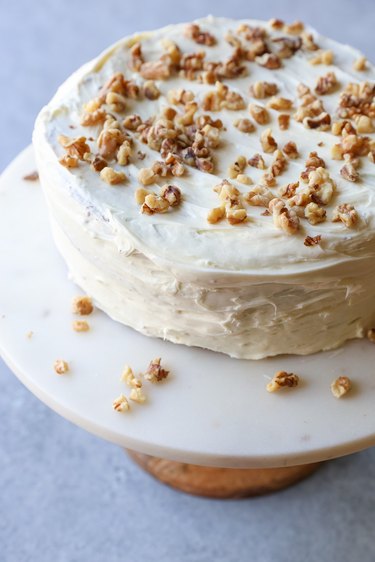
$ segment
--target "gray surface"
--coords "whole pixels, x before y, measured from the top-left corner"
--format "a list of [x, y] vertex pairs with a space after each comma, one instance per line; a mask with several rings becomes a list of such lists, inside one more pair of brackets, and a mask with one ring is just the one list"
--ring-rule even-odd
[[[375, 521], [375, 449], [327, 464], [309, 480], [282, 493], [254, 500], [220, 502], [187, 497], [160, 485], [132, 465], [121, 450], [86, 433], [57, 416], [34, 398], [12, 375], [0, 362], [0, 562], [51, 562], [100, 561], [229, 562], [307, 561], [373, 562], [375, 555], [373, 532]], [[370, 56], [373, 50], [374, 7], [373, 0], [300, 2], [294, 1], [249, 3], [244, 1], [154, 2], [138, 0], [132, 3], [110, 0], [20, 1], [0, 0], [0, 100], [0, 119], [3, 139], [0, 154], [0, 169], [29, 142], [34, 118], [38, 110], [50, 97], [58, 85], [70, 72], [116, 39], [131, 32], [211, 13], [236, 16], [301, 18], [336, 39], [353, 44]]]

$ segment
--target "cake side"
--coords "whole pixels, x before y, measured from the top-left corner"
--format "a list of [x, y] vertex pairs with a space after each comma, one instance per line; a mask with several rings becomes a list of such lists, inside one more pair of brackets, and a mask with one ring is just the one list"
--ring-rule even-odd
[[[213, 169], [208, 173], [182, 159], [185, 174], [175, 177], [158, 176], [146, 189], [151, 193], [169, 182], [177, 185], [183, 195], [181, 204], [165, 213], [140, 213], [141, 206], [134, 199], [141, 168], [151, 169], [155, 161], [163, 161], [151, 142], [142, 142], [139, 134], [126, 130], [132, 141], [132, 153], [127, 165], [111, 164], [114, 170], [126, 172], [127, 180], [121, 185], [110, 187], [83, 161], [72, 170], [58, 164], [63, 151], [58, 142], [58, 135], [86, 135], [91, 154], [100, 153], [97, 141], [104, 124], [81, 127], [83, 104], [96, 97], [99, 89], [115, 72], [122, 72], [142, 89], [146, 80], [131, 68], [135, 45], [140, 41], [143, 59], [159, 60], [165, 52], [165, 39], [179, 45], [182, 53], [191, 57], [196, 51], [195, 38], [185, 36], [185, 24], [123, 40], [71, 78], [39, 116], [34, 133], [34, 141], [41, 178], [53, 219], [55, 237], [76, 281], [97, 300], [97, 304], [114, 318], [143, 332], [190, 345], [199, 345], [238, 357], [257, 358], [280, 353], [307, 353], [337, 346], [348, 338], [360, 336], [375, 321], [371, 298], [374, 279], [374, 163], [363, 157], [359, 181], [349, 181], [340, 172], [346, 162], [331, 159], [331, 147], [346, 138], [334, 136], [329, 130], [310, 129], [294, 118], [302, 101], [296, 95], [297, 84], [303, 80], [312, 90], [319, 77], [327, 71], [326, 65], [311, 65], [309, 60], [318, 53], [300, 48], [293, 56], [282, 58], [280, 69], [267, 69], [258, 61], [241, 60], [247, 74], [221, 80], [246, 103], [242, 109], [203, 110], [207, 96], [219, 86], [173, 74], [166, 79], [153, 81], [159, 92], [158, 98], [141, 97], [127, 100], [124, 110], [117, 113], [107, 110], [120, 125], [131, 115], [140, 114], [143, 123], [173, 107], [178, 117], [186, 115], [186, 107], [170, 103], [171, 92], [183, 88], [192, 92], [198, 106], [193, 116], [193, 121], [205, 116], [221, 122], [218, 145], [209, 150]], [[314, 203], [326, 213], [325, 221], [313, 224], [306, 217], [306, 196], [312, 204], [309, 182], [300, 181], [290, 201], [284, 192], [306, 172], [306, 162], [314, 150], [323, 161], [333, 193], [326, 205]], [[321, 96], [328, 114], [334, 120], [342, 92], [351, 80], [374, 77], [373, 67], [368, 66], [365, 73], [351, 71], [352, 65], [359, 55], [352, 49], [315, 35], [314, 40], [324, 50], [331, 49], [335, 60], [334, 70], [339, 85], [332, 94]], [[239, 25], [258, 30], [260, 22], [207, 19], [197, 22], [203, 31], [215, 38], [215, 45], [197, 46], [211, 62], [228, 59], [233, 53], [233, 36]], [[215, 187], [221, 185], [224, 178], [240, 193], [241, 205], [233, 205], [246, 211], [246, 220], [232, 225], [227, 217], [215, 224], [206, 221], [210, 210], [223, 204]], [[298, 149], [297, 159], [284, 154], [285, 163], [281, 173], [265, 178], [266, 173], [277, 170], [275, 155], [260, 140], [269, 126], [280, 150], [293, 141]], [[267, 209], [271, 198], [283, 201], [298, 219], [299, 229], [292, 235], [277, 227], [274, 210]], [[251, 160], [255, 153], [261, 154], [267, 166], [266, 171], [247, 165], [241, 174], [254, 183], [246, 184], [233, 177], [233, 164], [241, 153]], [[332, 220], [336, 207], [352, 204], [358, 214], [353, 229]], [[276, 84], [278, 95], [260, 99], [255, 97], [254, 85], [265, 82]], [[272, 196], [264, 207], [252, 204], [248, 193], [261, 186]], [[268, 124], [257, 124], [249, 110], [249, 103], [261, 105], [268, 115]], [[260, 23], [277, 45], [285, 35], [268, 24]], [[291, 99], [293, 109], [280, 111], [268, 106], [277, 104], [275, 98]], [[252, 119], [254, 131], [246, 134], [233, 124], [244, 119]], [[289, 129], [280, 129], [280, 114], [289, 116]]]

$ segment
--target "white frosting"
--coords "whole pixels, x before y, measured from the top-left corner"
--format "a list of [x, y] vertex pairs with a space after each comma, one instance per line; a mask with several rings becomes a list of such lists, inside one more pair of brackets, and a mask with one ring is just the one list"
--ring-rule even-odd
[[[219, 205], [218, 195], [211, 189], [227, 176], [227, 169], [240, 153], [248, 157], [262, 150], [259, 139], [264, 127], [258, 125], [255, 133], [243, 134], [232, 125], [235, 119], [250, 116], [247, 110], [212, 113], [224, 122], [221, 147], [215, 150], [215, 174], [208, 174], [189, 167], [187, 175], [173, 180], [183, 193], [183, 203], [171, 212], [149, 216], [141, 214], [134, 198], [139, 168], [151, 165], [160, 155], [143, 144], [136, 147], [147, 153], [144, 161], [133, 159], [128, 167], [113, 166], [126, 172], [128, 180], [123, 186], [109, 187], [86, 164], [70, 171], [57, 163], [63, 152], [57, 141], [58, 135], [97, 137], [99, 128], [79, 127], [83, 104], [97, 95], [98, 90], [113, 73], [119, 71], [139, 82], [139, 76], [129, 69], [131, 39], [124, 39], [81, 69], [63, 84], [53, 99], [37, 118], [34, 141], [40, 175], [50, 208], [55, 239], [77, 283], [93, 296], [99, 306], [114, 318], [147, 334], [190, 345], [196, 345], [224, 352], [236, 357], [257, 358], [280, 353], [308, 353], [337, 346], [347, 339], [363, 335], [363, 330], [374, 325], [373, 289], [375, 278], [374, 164], [364, 158], [360, 172], [362, 182], [352, 184], [338, 174], [344, 162], [331, 160], [330, 149], [339, 139], [327, 132], [308, 130], [291, 118], [289, 131], [279, 131], [276, 112], [270, 109], [272, 133], [280, 146], [295, 140], [301, 157], [289, 162], [287, 170], [278, 178], [278, 186], [297, 181], [309, 153], [315, 149], [326, 162], [328, 171], [337, 184], [337, 193], [327, 210], [328, 220], [314, 227], [304, 220], [298, 234], [290, 237], [275, 227], [270, 217], [261, 216], [262, 208], [247, 206], [248, 222], [234, 226], [224, 222], [211, 226], [206, 219], [208, 210]], [[349, 82], [375, 79], [373, 66], [362, 74], [351, 70], [359, 52], [313, 33], [320, 48], [334, 51], [334, 67], [312, 66], [301, 51], [285, 61], [281, 69], [272, 71], [247, 62], [249, 71], [246, 77], [226, 81], [231, 90], [239, 92], [247, 100], [261, 105], [268, 100], [251, 99], [249, 85], [259, 80], [278, 83], [280, 96], [296, 100], [296, 86], [301, 82], [313, 88], [317, 78], [333, 69], [343, 89]], [[184, 25], [174, 25], [155, 32], [139, 35], [146, 60], [158, 59], [163, 51], [160, 40], [167, 37], [176, 42], [184, 53], [205, 50], [207, 60], [218, 61], [228, 59], [233, 49], [223, 38], [228, 30], [235, 31], [240, 21], [210, 18], [197, 22], [218, 39], [216, 46], [203, 47], [183, 36]], [[198, 102], [212, 86], [184, 80], [177, 76], [157, 83], [163, 95], [155, 101], [130, 101], [128, 113], [139, 113], [144, 120], [168, 105], [165, 96], [170, 89], [183, 87], [195, 92]], [[330, 221], [333, 207], [342, 203], [353, 204], [361, 217], [357, 227], [349, 230], [343, 224]], [[327, 111], [333, 115], [338, 104], [339, 91], [322, 98]], [[305, 236], [323, 235], [321, 245], [308, 247], [303, 244]], [[246, 171], [256, 184], [263, 172], [249, 166]], [[244, 193], [250, 189], [234, 180], [234, 184]], [[273, 155], [265, 154], [266, 164], [271, 164]], [[261, 22], [245, 20], [249, 25], [265, 25]], [[79, 126], [73, 131], [69, 127], [72, 123]], [[95, 142], [88, 142], [96, 153]]]

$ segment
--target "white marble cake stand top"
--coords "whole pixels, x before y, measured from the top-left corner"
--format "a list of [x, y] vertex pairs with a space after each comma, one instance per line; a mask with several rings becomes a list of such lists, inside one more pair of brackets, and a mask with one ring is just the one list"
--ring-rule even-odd
[[[375, 444], [375, 346], [367, 341], [354, 341], [338, 350], [304, 357], [286, 356], [258, 361], [241, 361], [213, 352], [177, 345], [146, 337], [117, 323], [97, 309], [88, 319], [91, 329], [87, 334], [72, 331], [71, 299], [81, 292], [68, 278], [66, 267], [55, 248], [50, 233], [46, 208], [39, 182], [23, 181], [23, 176], [35, 169], [32, 148], [28, 146], [6, 170], [0, 179], [0, 353], [22, 382], [40, 399], [60, 414], [89, 431], [122, 446], [153, 455], [196, 464], [229, 467], [261, 467], [284, 466], [313, 462], [347, 454]], [[165, 383], [145, 386], [149, 402], [142, 405], [133, 404], [130, 412], [121, 414], [112, 410], [112, 400], [122, 392], [128, 394], [128, 388], [119, 380], [124, 364], [129, 364], [137, 371], [144, 370], [150, 359], [159, 355], [172, 374]], [[296, 389], [270, 394], [265, 390], [266, 383], [279, 368], [298, 373], [303, 381]], [[355, 384], [351, 394], [339, 401], [330, 393], [330, 381], [342, 373], [350, 376]], [[71, 372], [63, 377], [54, 373], [53, 362], [62, 357], [71, 364]]]

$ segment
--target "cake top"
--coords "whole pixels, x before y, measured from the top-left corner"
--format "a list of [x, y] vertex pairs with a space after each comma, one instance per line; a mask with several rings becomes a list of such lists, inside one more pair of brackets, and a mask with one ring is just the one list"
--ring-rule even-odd
[[355, 257], [375, 255], [375, 205], [374, 69], [357, 50], [322, 37], [298, 22], [289, 25], [277, 20], [266, 22], [208, 17], [190, 24], [180, 24], [126, 38], [83, 67], [64, 84], [38, 118], [33, 140], [43, 149], [43, 166], [52, 166], [73, 197], [85, 205], [89, 213], [103, 218], [113, 231], [120, 251], [140, 250], [154, 260], [163, 260], [183, 267], [267, 274], [299, 273]]

